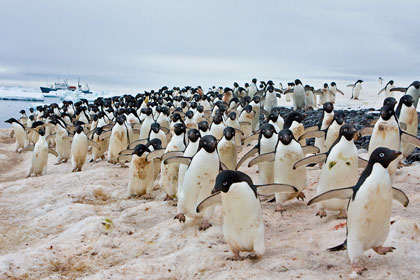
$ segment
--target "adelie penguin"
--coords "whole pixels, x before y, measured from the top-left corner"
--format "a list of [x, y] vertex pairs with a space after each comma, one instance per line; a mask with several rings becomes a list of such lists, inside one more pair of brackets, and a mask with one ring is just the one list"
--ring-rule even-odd
[[128, 132], [127, 128], [125, 124], [126, 119], [124, 115], [119, 115], [121, 116], [117, 116], [115, 125], [113, 126], [111, 134], [109, 141], [108, 156], [108, 162], [113, 163], [113, 164], [117, 163], [117, 158], [119, 154], [122, 150], [126, 149], [129, 144], [130, 144], [129, 139]]
[[306, 97], [304, 88], [301, 81], [298, 79], [295, 80], [295, 85], [293, 89], [293, 104], [294, 110], [301, 109], [305, 109], [306, 107]]
[[[414, 106], [414, 102], [412, 96], [408, 95], [403, 95], [400, 99], [399, 103], [396, 110], [396, 115], [400, 124], [400, 129], [404, 132], [413, 135], [417, 135], [418, 131], [418, 114]], [[405, 158], [408, 156], [414, 151], [415, 147], [411, 144], [401, 143], [401, 150], [403, 153], [403, 157]], [[402, 123], [405, 125], [401, 125]]]
[[418, 81], [414, 81], [414, 82], [410, 84], [407, 88], [397, 87], [391, 89], [391, 92], [396, 91], [404, 92], [407, 96], [408, 95], [412, 96], [414, 104], [414, 107], [417, 108], [417, 106], [420, 94], [420, 82]]
[[383, 91], [386, 99], [388, 97], [393, 97], [393, 92], [391, 91], [394, 87], [395, 89], [394, 81], [392, 80], [390, 80], [383, 89], [381, 89], [378, 93], [379, 96]]
[[35, 176], [45, 175], [47, 171], [48, 159], [48, 152], [56, 156], [58, 154], [53, 150], [48, 148], [48, 144], [45, 136], [45, 132], [44, 128], [40, 128], [38, 132], [39, 136], [38, 140], [35, 145], [36, 146], [31, 146], [25, 147], [25, 150], [32, 150], [32, 159], [29, 174], [26, 176], [29, 177], [33, 174], [37, 175]]
[[258, 198], [258, 194], [269, 195], [280, 192], [293, 193], [298, 192], [295, 187], [288, 185], [280, 184], [254, 185], [250, 177], [246, 174], [239, 171], [227, 170], [221, 172], [216, 178], [214, 187], [211, 191], [211, 195], [203, 200], [197, 207], [197, 212], [200, 213], [204, 212], [218, 204], [222, 204], [223, 212], [223, 231], [224, 237], [233, 254], [228, 260], [237, 261], [245, 259], [240, 255], [240, 252], [251, 252], [246, 258], [255, 259], [260, 257], [265, 253], [264, 234], [264, 224], [260, 202]]
[[229, 169], [234, 170], [236, 166], [237, 162], [237, 149], [235, 141], [235, 129], [231, 127], [226, 127], [223, 132], [223, 136], [221, 140], [219, 142], [217, 146], [218, 153], [220, 157], [220, 161]]
[[[332, 103], [331, 102], [327, 102], [323, 104], [323, 114], [321, 119], [318, 125], [319, 130], [325, 130], [330, 126], [333, 121], [334, 117], [334, 107]], [[318, 147], [322, 153], [325, 152], [324, 146], [325, 138], [326, 137], [318, 137], [320, 138], [315, 138], [315, 142], [314, 146]]]
[[392, 187], [391, 178], [387, 169], [389, 165], [401, 155], [401, 152], [389, 149], [384, 147], [379, 147], [372, 152], [367, 166], [354, 186], [329, 191], [317, 196], [309, 201], [308, 205], [331, 199], [349, 199], [347, 210], [347, 225], [346, 242], [329, 250], [334, 251], [347, 249], [349, 258], [352, 265], [352, 274], [361, 274], [363, 270], [367, 270], [360, 264], [360, 259], [366, 250], [373, 249], [377, 254], [384, 255], [393, 251], [395, 247], [384, 247], [390, 228], [390, 220], [392, 209], [392, 199], [398, 200], [405, 207], [408, 205], [409, 201], [406, 195], [400, 190]]
[[20, 122], [13, 118], [8, 119], [4, 122], [11, 124], [13, 129], [10, 135], [11, 137], [15, 136], [16, 138], [16, 150], [14, 151], [18, 152], [20, 150], [21, 150], [27, 146], [29, 142], [28, 137], [28, 135], [24, 126]]
[[352, 95], [351, 99], [359, 99], [360, 93], [361, 93], [363, 80], [359, 80], [355, 82], [355, 84], [346, 85], [349, 87], [352, 87]]

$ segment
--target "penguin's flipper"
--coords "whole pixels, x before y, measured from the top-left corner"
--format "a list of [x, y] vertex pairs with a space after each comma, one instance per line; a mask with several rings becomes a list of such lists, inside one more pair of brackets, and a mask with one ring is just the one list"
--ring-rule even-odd
[[95, 131], [95, 129], [91, 130], [85, 135], [89, 138], [91, 138], [91, 136]]
[[132, 156], [131, 152], [130, 154], [122, 154], [117, 157], [117, 161], [120, 162], [122, 162], [131, 161], [132, 157]]
[[358, 168], [363, 168], [363, 169], [367, 167], [368, 163], [368, 161], [360, 157], [358, 157]]
[[244, 121], [240, 121], [242, 122], [239, 122], [242, 128], [242, 126], [251, 126], [252, 125], [251, 122]]
[[210, 110], [204, 110], [203, 112], [203, 116], [206, 118], [210, 118], [212, 111]]
[[381, 89], [378, 93], [379, 96], [381, 93], [385, 91], [385, 87]]
[[10, 133], [10, 137], [13, 138], [15, 133], [13, 128], [12, 131]]
[[292, 89], [286, 89], [288, 90], [284, 91], [284, 94], [291, 93], [295, 90], [291, 88]]
[[407, 124], [403, 122], [399, 122], [400, 129], [403, 130], [407, 130]]
[[229, 170], [229, 168], [222, 162], [220, 162], [220, 168], [222, 171], [227, 170]]
[[262, 108], [260, 108], [260, 112], [263, 113], [267, 118], [270, 114], [270, 113], [264, 109]]
[[172, 152], [164, 153], [161, 157], [162, 162], [163, 161], [167, 159], [168, 158], [179, 156], [183, 156], [183, 153], [185, 152], [181, 151], [176, 151]]
[[20, 152], [33, 151], [34, 149], [34, 145], [29, 145], [27, 146], [21, 150], [20, 151]]
[[372, 126], [369, 126], [365, 127], [363, 129], [359, 130], [360, 137], [371, 135], [372, 135], [373, 129], [373, 127]]
[[147, 143], [147, 139], [142, 139], [134, 141], [129, 144], [128, 149], [133, 149], [136, 145], [141, 144], [145, 144]]
[[336, 87], [337, 92], [338, 92], [343, 95], [345, 94], [340, 90], [337, 88]]
[[319, 153], [320, 151], [318, 147], [314, 146], [313, 146], [307, 145], [309, 146], [302, 146], [303, 153], [306, 154], [312, 153], [316, 154], [314, 153]]
[[235, 133], [242, 135], [244, 135], [244, 132], [242, 130], [235, 128], [234, 127]]
[[401, 132], [401, 141], [407, 144], [410, 144], [416, 147], [420, 147], [420, 139], [415, 136], [402, 131]]
[[307, 205], [309, 206], [315, 203], [321, 202], [322, 201], [331, 199], [335, 198], [342, 199], [349, 199], [353, 195], [354, 191], [353, 187], [349, 187], [345, 188], [342, 188], [329, 191], [326, 192], [315, 197], [309, 201]]
[[241, 165], [249, 158], [253, 156], [254, 154], [258, 152], [259, 149], [258, 146], [256, 146], [253, 148], [244, 155], [237, 164], [235, 170], [238, 170]]
[[248, 167], [251, 167], [256, 164], [264, 162], [270, 162], [274, 161], [275, 157], [275, 153], [273, 152], [269, 152], [271, 153], [265, 153], [260, 155], [256, 157], [248, 163]]
[[161, 127], [160, 129], [166, 134], [171, 132], [170, 131], [169, 129], [165, 127]]
[[46, 136], [46, 140], [49, 141], [53, 139], [56, 135], [57, 134], [50, 134], [47, 138]]
[[222, 204], [221, 193], [220, 191], [219, 191], [206, 198], [202, 201], [200, 202], [196, 208], [196, 212], [199, 213], [203, 211], [205, 209], [214, 205], [221, 204]]
[[266, 184], [264, 185], [256, 185], [257, 191], [258, 194], [261, 195], [268, 196], [272, 195], [276, 193], [294, 193], [299, 191], [297, 188], [291, 185], [285, 184]]
[[302, 166], [306, 166], [306, 165], [315, 163], [320, 163], [325, 162], [326, 158], [327, 160], [327, 155], [326, 153], [323, 153], [319, 154], [307, 157], [300, 160], [294, 163], [293, 168], [294, 169], [296, 169]]
[[316, 95], [323, 95], [323, 93], [321, 89], [318, 89], [312, 92]]
[[393, 195], [393, 199], [398, 201], [405, 207], [407, 207], [409, 203], [409, 200], [406, 194], [401, 190], [394, 187], [392, 187]]
[[140, 134], [140, 130], [135, 128], [132, 128], [133, 133], [138, 134]]
[[163, 149], [157, 149], [159, 150], [155, 150], [147, 155], [146, 158], [147, 161], [151, 161], [155, 159], [156, 158], [161, 158], [161, 157], [164, 153], [165, 150]]
[[101, 146], [97, 143], [91, 140], [88, 140], [88, 145], [95, 148], [99, 150], [101, 150]]
[[337, 251], [346, 250], [347, 248], [347, 238], [343, 243], [337, 246], [330, 248], [326, 249], [329, 251]]
[[312, 131], [305, 133], [299, 137], [299, 141], [304, 139], [313, 138], [318, 138], [325, 137], [325, 131], [321, 130], [316, 130], [318, 131]]
[[406, 92], [407, 90], [407, 88], [398, 87], [394, 87], [396, 88], [393, 88], [390, 90], [391, 92], [394, 91]]
[[102, 133], [101, 134], [99, 137], [99, 140], [103, 141], [104, 140], [107, 138], [109, 138], [111, 135], [111, 130], [107, 130], [109, 131], [105, 131]]
[[54, 150], [50, 148], [48, 149], [48, 153], [49, 153], [57, 157], [58, 157], [58, 153]]
[[317, 125], [309, 127], [308, 127], [304, 129], [304, 133], [310, 132], [317, 131], [319, 130], [319, 126]]
[[379, 119], [373, 119], [370, 123], [371, 126], [374, 126], [377, 122]]
[[177, 163], [182, 164], [189, 165], [192, 159], [191, 157], [176, 156], [174, 157], [168, 158], [163, 161], [163, 162], [166, 166], [168, 164]]
[[243, 144], [244, 145], [246, 145], [253, 141], [258, 140], [259, 136], [259, 134], [257, 133], [255, 133], [251, 135], [244, 139]]
[[132, 155], [133, 151], [133, 149], [126, 149], [128, 150], [124, 150], [120, 151], [118, 155], [128, 155], [126, 154]]
[[347, 87], [354, 87], [354, 84], [348, 84]]
[[134, 131], [134, 129], [140, 130], [141, 126], [141, 124], [139, 123], [132, 123], [131, 125]]
[[107, 129], [111, 129], [114, 125], [114, 123], [110, 123], [110, 124], [105, 125], [101, 127], [103, 130]]

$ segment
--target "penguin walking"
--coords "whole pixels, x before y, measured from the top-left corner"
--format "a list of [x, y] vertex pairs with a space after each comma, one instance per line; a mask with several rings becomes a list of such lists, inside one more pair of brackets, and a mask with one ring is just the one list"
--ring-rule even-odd
[[245, 259], [240, 255], [240, 252], [251, 252], [246, 258], [251, 259], [259, 258], [265, 253], [264, 236], [264, 224], [260, 202], [258, 198], [258, 194], [270, 195], [276, 192], [287, 192], [292, 193], [298, 191], [295, 187], [287, 185], [278, 184], [262, 185], [254, 185], [250, 177], [243, 172], [230, 170], [224, 170], [216, 178], [214, 187], [211, 192], [213, 194], [204, 200], [197, 206], [197, 212], [200, 213], [217, 204], [222, 204], [223, 212], [223, 231], [224, 237], [233, 254], [228, 260], [237, 261]]
[[199, 202], [211, 195], [211, 191], [214, 185], [216, 177], [218, 174], [221, 167], [219, 156], [217, 152], [217, 141], [215, 137], [211, 135], [206, 135], [199, 140], [199, 148], [197, 152], [192, 158], [178, 157], [171, 158], [164, 161], [165, 165], [177, 164], [181, 161], [185, 164], [189, 164], [184, 176], [182, 188], [178, 192], [179, 196], [178, 199], [177, 210], [178, 214], [174, 217], [181, 222], [185, 222], [187, 216], [200, 221], [199, 230], [205, 230], [211, 226], [209, 222], [214, 210], [214, 207], [210, 207], [200, 213], [196, 213], [196, 208]]
[[414, 103], [414, 107], [417, 108], [417, 106], [420, 94], [420, 83], [419, 81], [415, 81], [411, 83], [407, 88], [397, 87], [391, 89], [391, 92], [396, 91], [404, 92], [406, 94], [412, 96]]
[[249, 105], [251, 106], [254, 113], [255, 113], [251, 123], [252, 125], [252, 132], [257, 132], [255, 131], [259, 130], [259, 118], [260, 114], [261, 100], [260, 96], [257, 95], [253, 97], [253, 98]]
[[[323, 115], [318, 126], [320, 131], [321, 130], [325, 130], [330, 126], [333, 121], [334, 117], [334, 107], [332, 103], [328, 102], [323, 104]], [[318, 147], [319, 148], [321, 153], [325, 152], [324, 144], [325, 140], [324, 136], [319, 138], [315, 138], [315, 141], [314, 146]]]
[[104, 131], [102, 127], [96, 127], [94, 131], [90, 136], [91, 140], [92, 141], [96, 143], [99, 147], [95, 146], [92, 147], [92, 157], [91, 162], [95, 163], [99, 159], [105, 159], [105, 155], [104, 154], [107, 150], [109, 146], [109, 137], [105, 136], [106, 132]]
[[235, 129], [231, 127], [226, 127], [223, 132], [223, 137], [218, 143], [217, 147], [218, 153], [220, 157], [220, 161], [229, 169], [234, 171], [237, 163], [237, 149], [235, 141]]
[[15, 151], [17, 152], [21, 150], [27, 146], [29, 142], [28, 137], [28, 135], [24, 126], [14, 118], [9, 119], [4, 122], [11, 124], [13, 129], [12, 132], [11, 137], [15, 136], [16, 138], [16, 147]]
[[353, 84], [347, 85], [348, 87], [352, 87], [352, 95], [351, 99], [359, 99], [360, 93], [361, 93], [363, 80], [358, 80]]
[[358, 262], [366, 250], [372, 249], [377, 253], [381, 255], [391, 252], [396, 248], [392, 247], [384, 247], [390, 228], [390, 220], [392, 209], [392, 199], [398, 200], [405, 207], [408, 205], [409, 201], [406, 195], [400, 190], [392, 187], [391, 177], [387, 169], [390, 164], [401, 155], [401, 152], [383, 147], [374, 149], [369, 158], [368, 164], [356, 184], [352, 187], [338, 189], [329, 191], [317, 196], [309, 201], [308, 205], [326, 200], [334, 198], [339, 199], [349, 199], [348, 208], [346, 242], [329, 250], [335, 251], [342, 250], [347, 248], [349, 258], [352, 265], [352, 274], [361, 274], [363, 270], [367, 270]]
[[340, 129], [343, 124], [345, 119], [344, 112], [340, 110], [341, 111], [336, 111], [334, 114], [333, 122], [331, 124], [327, 129], [327, 131], [325, 137], [324, 146], [322, 150], [325, 151], [329, 151], [331, 146], [335, 143], [339, 136]]
[[328, 99], [331, 103], [335, 104], [336, 96], [337, 92], [341, 94], [341, 95], [345, 95], [344, 94], [341, 90], [337, 88], [337, 86], [335, 82], [331, 82], [329, 89], [328, 95]]
[[[196, 129], [190, 129], [187, 134], [188, 140], [188, 144], [184, 152], [180, 152], [175, 154], [173, 153], [175, 155], [181, 155], [184, 157], [191, 157], [191, 158], [195, 155], [198, 150], [199, 146], [199, 140], [201, 136], [199, 131]], [[185, 173], [188, 167], [188, 165], [180, 163], [179, 168], [177, 196], [178, 197], [179, 197], [179, 193], [178, 192], [181, 190]]]
[[316, 106], [314, 91], [314, 88], [308, 85], [305, 85], [304, 90], [305, 90], [306, 108], [304, 109], [314, 109]]
[[[358, 152], [354, 142], [354, 139], [357, 132], [353, 124], [345, 124], [340, 128], [338, 141], [328, 150], [328, 152], [315, 155], [305, 158], [295, 163], [293, 169], [313, 163], [323, 163], [320, 178], [317, 187], [317, 195], [321, 194], [328, 191], [345, 187], [352, 186], [357, 183], [358, 159]], [[348, 201], [340, 199], [331, 199], [319, 203], [316, 215], [322, 218], [327, 216], [326, 210], [331, 211], [339, 211], [337, 218], [346, 218], [346, 209]]]
[[[121, 151], [126, 149], [129, 144], [129, 140], [128, 133], [127, 129], [125, 125], [125, 121], [126, 119], [124, 115], [121, 115], [116, 118], [116, 122], [112, 129], [111, 134], [109, 141], [108, 154], [108, 162], [115, 164], [117, 163], [117, 158], [119, 154]], [[123, 167], [123, 162], [122, 165]]]
[[[414, 106], [414, 101], [411, 95], [403, 95], [400, 99], [399, 103], [396, 110], [396, 115], [398, 119], [400, 125], [400, 129], [404, 132], [413, 135], [417, 135], [418, 131], [418, 115], [415, 107]], [[413, 145], [402, 142], [401, 145], [401, 150], [405, 159], [408, 156], [413, 152], [415, 148]], [[406, 127], [402, 127], [404, 126], [400, 123], [404, 123]]]
[[[161, 175], [159, 185], [167, 193], [165, 200], [173, 200], [177, 193], [178, 181], [179, 167], [179, 163], [169, 164], [164, 164], [164, 161], [162, 161], [161, 166]], [[185, 138], [186, 128], [183, 123], [175, 123], [174, 128], [173, 135], [165, 150], [165, 154], [172, 152], [183, 152], [185, 149]]]
[[395, 81], [391, 80], [385, 85], [385, 87], [378, 92], [378, 95], [380, 95], [383, 91], [385, 95], [385, 98], [392, 97], [393, 97], [393, 92], [391, 91], [394, 87], [395, 89], [394, 82]]
[[[240, 130], [240, 124], [238, 118], [237, 120], [237, 116], [236, 112], [231, 112], [228, 114], [228, 118], [225, 121], [226, 128], [227, 127], [232, 127], [236, 130]], [[235, 133], [235, 142], [236, 146], [241, 146], [241, 140], [243, 132], [239, 133]]]
[[222, 139], [224, 132], [225, 126], [223, 122], [223, 119], [221, 114], [217, 114], [213, 117], [213, 121], [210, 127], [210, 134], [211, 134], [216, 137], [217, 141], [218, 140]]
[[53, 118], [50, 122], [50, 123], [55, 125], [56, 129], [55, 140], [58, 157], [56, 165], [67, 162], [70, 159], [71, 155], [71, 137], [70, 137], [64, 122], [57, 118]]
[[88, 149], [88, 140], [83, 130], [83, 127], [79, 125], [76, 128], [71, 147], [71, 154], [72, 172], [80, 172], [86, 160], [87, 153]]
[[258, 88], [256, 84], [258, 79], [254, 78], [253, 77], [251, 85], [249, 86], [248, 95], [251, 99], [253, 98], [255, 94], [258, 90]]
[[139, 138], [140, 140], [145, 139], [147, 139], [150, 133], [151, 127], [151, 126], [154, 122], [153, 116], [152, 113], [152, 109], [147, 107], [148, 108], [143, 108], [141, 111], [144, 116], [140, 129], [140, 134]]
[[252, 133], [252, 122], [254, 118], [257, 118], [254, 111], [253, 110], [251, 105], [246, 105], [242, 111], [241, 112], [239, 117], [240, 129], [244, 133], [243, 137], [245, 138], [250, 136]]
[[307, 140], [303, 139], [299, 140], [301, 136], [305, 133], [305, 129], [302, 123], [303, 120], [305, 119], [306, 115], [295, 111], [292, 111], [286, 118], [283, 127], [283, 129], [289, 129], [291, 130], [293, 134], [295, 139], [299, 141], [301, 145], [305, 145]]
[[56, 152], [48, 148], [48, 144], [45, 135], [45, 130], [44, 128], [40, 128], [38, 132], [39, 136], [35, 146], [33, 146], [32, 158], [31, 165], [29, 173], [26, 177], [30, 177], [33, 173], [37, 176], [45, 175], [47, 171], [48, 155], [48, 153], [51, 153], [57, 156]]
[[278, 106], [277, 101], [277, 94], [274, 90], [274, 87], [271, 85], [267, 87], [266, 96], [265, 94], [264, 108], [266, 111], [270, 113], [272, 109], [273, 108]]
[[293, 104], [294, 110], [303, 109], [307, 108], [306, 107], [306, 96], [304, 88], [301, 81], [298, 79], [295, 80], [295, 85], [293, 89]]

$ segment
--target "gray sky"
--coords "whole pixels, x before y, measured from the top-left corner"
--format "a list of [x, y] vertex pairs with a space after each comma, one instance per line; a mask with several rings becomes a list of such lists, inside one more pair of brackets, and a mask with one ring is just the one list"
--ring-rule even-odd
[[47, 79], [51, 82], [60, 77], [75, 82], [79, 76], [94, 89], [137, 90], [166, 86], [201, 85], [207, 87], [213, 85], [230, 85], [235, 81], [242, 83], [255, 78], [285, 82], [299, 78], [305, 83], [314, 80], [340, 80], [375, 79], [379, 76], [389, 79], [419, 80], [420, 58], [420, 1], [414, 1], [324, 1], [192, 1], [97, 1], [87, 0], [73, 1], [41, 0], [37, 1], [1, 0], [0, 5], [0, 84], [45, 85]]

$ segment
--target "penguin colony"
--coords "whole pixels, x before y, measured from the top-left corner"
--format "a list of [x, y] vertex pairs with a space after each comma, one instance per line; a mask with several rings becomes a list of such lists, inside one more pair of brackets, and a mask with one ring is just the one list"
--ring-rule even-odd
[[[170, 88], [164, 87], [134, 96], [128, 95], [109, 98], [97, 98], [92, 104], [83, 98], [79, 102], [63, 101], [63, 105], [53, 104], [30, 108], [30, 117], [23, 109], [19, 120], [12, 118], [6, 121], [12, 125], [11, 137], [16, 138], [16, 152], [32, 151], [32, 160], [28, 176], [46, 174], [49, 153], [57, 157], [56, 165], [70, 161], [72, 173], [81, 171], [90, 153], [92, 163], [103, 160], [129, 168], [128, 196], [149, 197], [156, 181], [166, 194], [165, 200], [177, 200], [176, 219], [183, 223], [188, 219], [196, 221], [202, 231], [211, 226], [210, 222], [215, 206], [221, 203], [223, 211], [223, 235], [233, 254], [230, 260], [242, 260], [241, 252], [249, 252], [248, 258], [260, 258], [264, 253], [264, 227], [260, 199], [275, 201], [277, 212], [287, 211], [287, 201], [293, 199], [305, 199], [304, 191], [307, 186], [306, 166], [318, 166], [321, 170], [316, 196], [307, 205], [317, 204], [316, 215], [322, 218], [332, 213], [347, 221], [347, 233], [344, 243], [328, 250], [335, 251], [347, 249], [353, 273], [361, 274], [364, 269], [359, 260], [365, 250], [372, 249], [382, 256], [396, 248], [383, 246], [389, 232], [392, 201], [396, 200], [406, 207], [409, 201], [404, 191], [391, 187], [395, 170], [403, 165], [403, 159], [412, 153], [415, 147], [420, 147], [420, 141], [417, 137], [418, 120], [416, 110], [420, 89], [420, 82], [416, 81], [407, 87], [396, 88], [391, 80], [378, 94], [385, 93], [384, 104], [380, 111], [380, 118], [358, 132], [353, 124], [344, 122], [344, 112], [334, 111], [335, 95], [341, 92], [334, 81], [317, 90], [297, 79], [286, 88], [278, 87], [271, 81], [258, 83], [254, 78], [251, 83], [241, 87], [235, 82], [233, 88], [210, 88], [206, 94], [200, 87]], [[312, 109], [322, 105], [323, 115], [317, 127], [303, 127], [304, 110]], [[367, 160], [360, 158], [354, 140], [365, 135], [371, 135]], [[285, 117], [279, 114], [278, 98], [285, 98], [293, 104], [294, 111]], [[248, 167], [258, 165], [258, 185], [247, 174], [237, 170], [248, 161]], [[362, 80], [358, 80], [352, 87], [352, 99], [360, 97]], [[392, 96], [394, 91], [405, 92], [399, 102]], [[315, 146], [307, 146], [305, 141], [315, 137]], [[238, 154], [245, 148], [246, 154], [238, 160]], [[358, 169], [364, 170], [358, 177]]]

